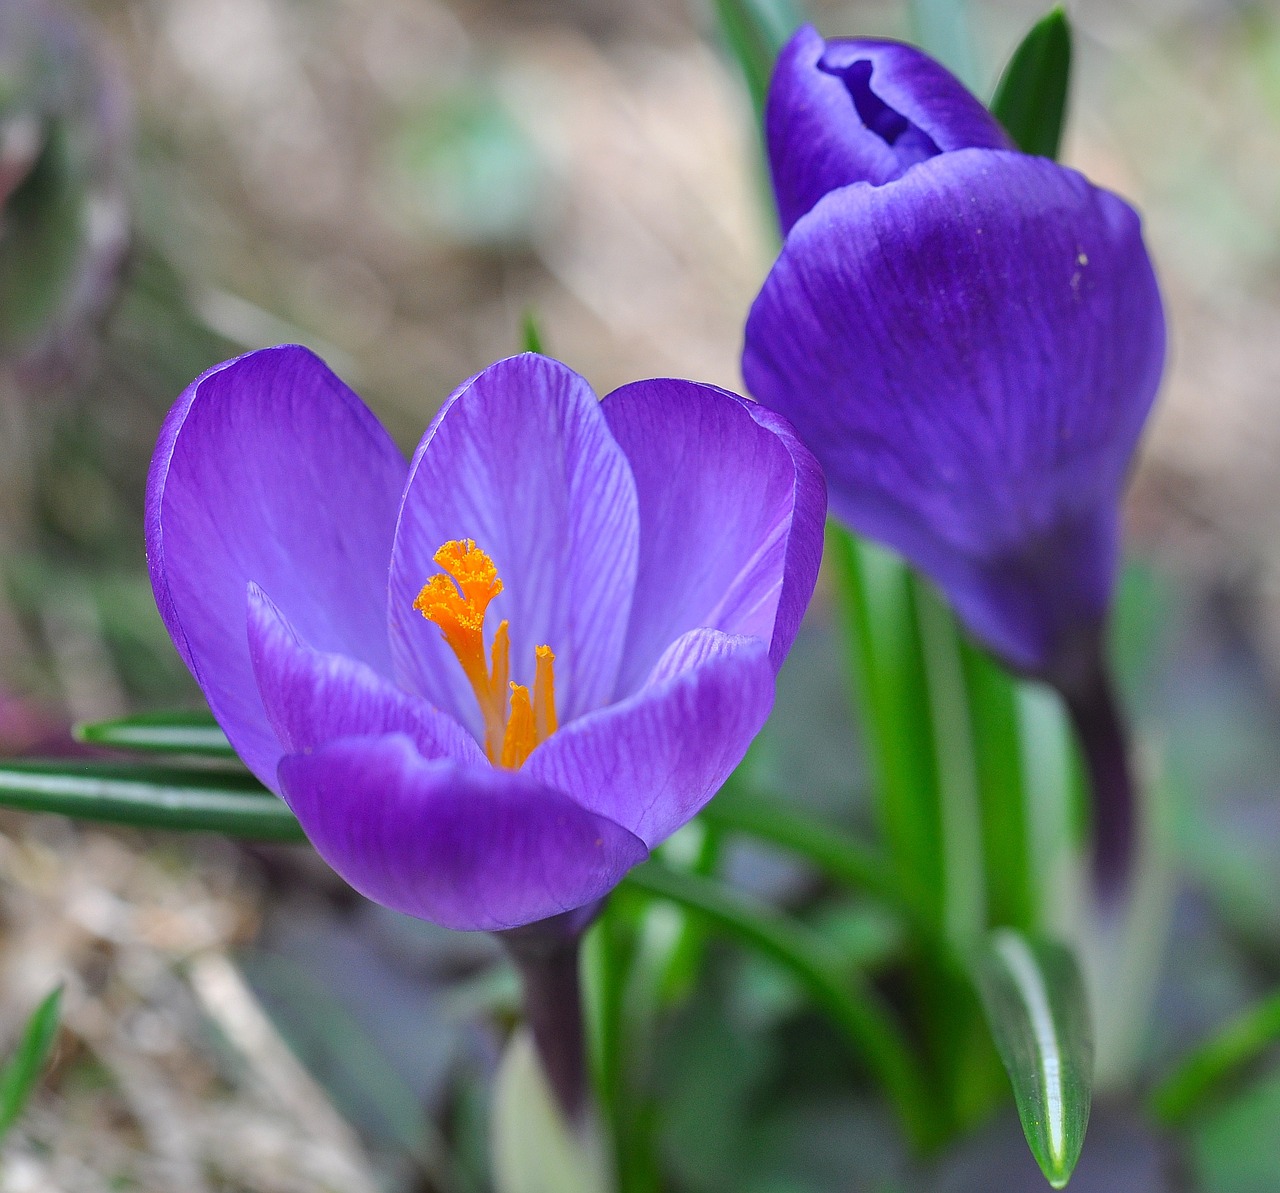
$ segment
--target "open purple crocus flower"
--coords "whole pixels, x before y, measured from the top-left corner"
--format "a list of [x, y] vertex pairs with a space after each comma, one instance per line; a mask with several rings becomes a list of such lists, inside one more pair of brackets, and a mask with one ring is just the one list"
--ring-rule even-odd
[[940, 585], [970, 629], [1015, 668], [1071, 688], [1095, 646], [1116, 575], [1119, 494], [1164, 366], [1165, 332], [1160, 296], [1134, 210], [1064, 166], [1014, 152], [999, 125], [961, 84], [919, 50], [892, 42], [824, 40], [806, 27], [782, 51], [770, 91], [766, 120], [772, 172], [787, 239], [747, 321], [743, 369], [751, 394], [789, 419], [825, 467], [834, 515], [856, 531], [893, 546]]
[[817, 577], [826, 494], [815, 461], [776, 414], [715, 387], [671, 379], [636, 382], [598, 401], [584, 380], [560, 363], [530, 354], [495, 363], [450, 396], [408, 465], [367, 407], [307, 349], [280, 346], [211, 368], [186, 390], [164, 424], [148, 481], [147, 534], [150, 571], [163, 620], [230, 740], [253, 773], [288, 802], [319, 853], [353, 886], [379, 903], [453, 928], [507, 930], [591, 905], [707, 801], [739, 761], [771, 709], [775, 673], [791, 644]]

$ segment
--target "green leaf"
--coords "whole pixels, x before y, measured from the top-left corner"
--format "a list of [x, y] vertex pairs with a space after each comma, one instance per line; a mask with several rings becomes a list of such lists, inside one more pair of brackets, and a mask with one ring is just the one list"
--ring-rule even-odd
[[884, 860], [858, 838], [786, 801], [783, 796], [749, 793], [734, 787], [726, 787], [700, 814], [702, 819], [719, 828], [743, 834], [782, 848], [801, 856], [830, 878], [852, 889], [872, 895], [895, 907], [910, 911], [919, 906], [919, 897], [904, 896]]
[[779, 51], [803, 19], [795, 0], [715, 0], [716, 12], [721, 33], [728, 48], [741, 67], [758, 117], [762, 114], [774, 63]]
[[1029, 1146], [1047, 1180], [1055, 1188], [1065, 1187], [1080, 1155], [1090, 1110], [1093, 1066], [1093, 1037], [1084, 990], [1074, 956], [1063, 946], [1006, 928], [994, 930], [973, 958], [972, 974], [993, 1038], [1010, 1079], [1018, 1112]]
[[80, 724], [75, 727], [74, 735], [80, 742], [112, 748], [166, 754], [180, 754], [231, 760], [238, 760], [234, 750], [211, 714], [206, 711], [166, 711], [141, 714], [113, 720]]
[[1020, 720], [1018, 683], [989, 655], [962, 635], [961, 652], [973, 734], [973, 746], [981, 808], [981, 818], [989, 923], [1030, 930], [1035, 926], [1038, 901], [1032, 863], [1032, 832], [1028, 805], [1029, 793], [1023, 766], [1025, 751]]
[[859, 711], [875, 783], [876, 810], [898, 887], [919, 899], [917, 914], [940, 930], [944, 921], [943, 846], [929, 696], [911, 573], [899, 558], [880, 547], [858, 541], [845, 530], [829, 522], [826, 553], [836, 570], [837, 584], [859, 695]]
[[538, 316], [534, 308], [528, 308], [524, 313], [521, 326], [523, 351], [540, 354], [545, 354], [544, 341]]
[[1280, 1040], [1280, 991], [1243, 1013], [1182, 1061], [1178, 1068], [1154, 1090], [1150, 1103], [1153, 1113], [1167, 1125], [1176, 1126], [1195, 1113], [1228, 1081]]
[[927, 1147], [938, 1141], [940, 1111], [920, 1066], [888, 1008], [870, 986], [850, 974], [839, 951], [804, 924], [759, 901], [705, 877], [677, 872], [651, 861], [635, 868], [624, 882], [624, 888], [670, 900], [709, 919], [715, 926], [788, 971], [847, 1041], [857, 1057], [867, 1063], [895, 1105], [905, 1127], [918, 1146]]
[[913, 574], [912, 594], [918, 635], [924, 662], [923, 676], [930, 712], [929, 724], [936, 763], [938, 814], [942, 855], [943, 914], [947, 938], [957, 949], [968, 948], [987, 927], [986, 886], [983, 863], [983, 826], [979, 796], [972, 713], [965, 678], [961, 635], [953, 615], [932, 585]]
[[0, 1074], [0, 1142], [5, 1137], [21, 1114], [35, 1089], [51, 1052], [58, 1030], [62, 989], [60, 985], [41, 1001], [29, 1018], [16, 1049]]
[[142, 827], [188, 831], [210, 831], [253, 840], [290, 842], [305, 840], [299, 824], [287, 806], [246, 773], [211, 770], [61, 760], [55, 761], [13, 761], [0, 764], [0, 806]]
[[1224, 1104], [1207, 1108], [1207, 1113], [1190, 1123], [1182, 1138], [1186, 1141], [1195, 1179], [1194, 1188], [1215, 1193], [1269, 1193], [1276, 1188], [1276, 1173], [1280, 1171], [1280, 1133], [1275, 1130], [1280, 1118], [1280, 1067], [1263, 1076]]
[[1071, 63], [1071, 28], [1065, 12], [1061, 7], [1052, 10], [1033, 27], [1015, 51], [999, 81], [990, 109], [1023, 152], [1055, 159], [1059, 152], [1066, 112]]

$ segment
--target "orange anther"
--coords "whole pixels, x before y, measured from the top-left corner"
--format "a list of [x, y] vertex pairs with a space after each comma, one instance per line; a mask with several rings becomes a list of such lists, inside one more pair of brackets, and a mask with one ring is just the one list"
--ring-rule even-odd
[[491, 763], [518, 769], [536, 746], [556, 731], [557, 723], [554, 693], [554, 653], [545, 645], [537, 647], [533, 699], [525, 686], [509, 682], [509, 629], [506, 619], [498, 625], [487, 660], [484, 642], [484, 621], [488, 606], [504, 587], [493, 562], [471, 539], [445, 542], [433, 557], [443, 572], [429, 578], [414, 601], [414, 608], [440, 628], [443, 638], [455, 654], [473, 688], [485, 723], [485, 749]]

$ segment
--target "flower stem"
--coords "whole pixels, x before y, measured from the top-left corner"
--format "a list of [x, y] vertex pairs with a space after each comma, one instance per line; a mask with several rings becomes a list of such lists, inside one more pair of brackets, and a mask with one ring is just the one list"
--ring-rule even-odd
[[1114, 691], [1099, 635], [1083, 660], [1085, 665], [1074, 670], [1071, 682], [1060, 686], [1084, 757], [1091, 795], [1092, 823], [1092, 864], [1095, 890], [1100, 906], [1109, 907], [1117, 904], [1131, 883], [1136, 856], [1139, 826], [1136, 793], [1129, 752], [1128, 731]]
[[569, 1124], [581, 1123], [588, 1103], [588, 1082], [585, 1051], [585, 1037], [579, 971], [581, 931], [538, 931], [540, 924], [499, 934], [521, 976], [525, 1016], [548, 1082]]

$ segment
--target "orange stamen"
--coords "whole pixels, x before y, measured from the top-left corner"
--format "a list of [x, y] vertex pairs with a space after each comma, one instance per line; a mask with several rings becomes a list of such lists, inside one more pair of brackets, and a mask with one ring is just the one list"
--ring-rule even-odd
[[512, 682], [511, 687], [511, 709], [505, 732], [500, 762], [503, 767], [518, 770], [539, 742], [534, 713], [527, 687]]
[[433, 556], [443, 572], [429, 578], [414, 601], [414, 608], [435, 625], [457, 657], [473, 689], [484, 720], [486, 753], [492, 763], [515, 769], [521, 766], [535, 747], [557, 730], [554, 688], [554, 654], [547, 645], [537, 646], [533, 698], [527, 687], [509, 681], [509, 626], [504, 619], [496, 629], [487, 660], [484, 642], [484, 621], [488, 606], [504, 587], [491, 558], [470, 539], [445, 542]]
[[555, 732], [558, 726], [554, 695], [554, 654], [548, 646], [543, 645], [536, 648], [536, 667], [534, 687], [533, 709], [539, 741], [545, 740]]

